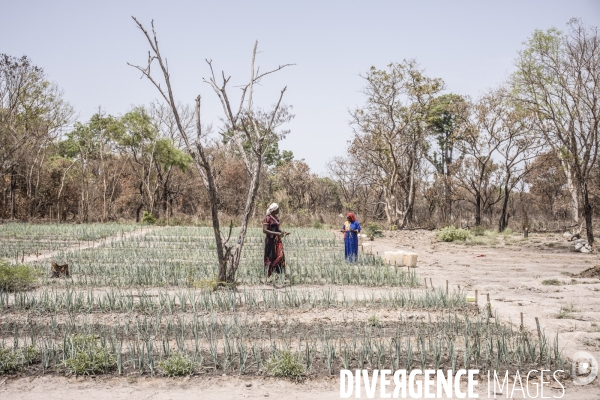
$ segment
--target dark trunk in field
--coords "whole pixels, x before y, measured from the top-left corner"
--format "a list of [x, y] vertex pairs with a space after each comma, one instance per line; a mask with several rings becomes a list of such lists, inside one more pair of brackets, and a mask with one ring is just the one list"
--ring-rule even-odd
[[481, 224], [481, 196], [478, 192], [475, 197], [476, 197], [475, 206], [475, 224], [476, 226], [480, 226]]
[[590, 246], [595, 250], [594, 240], [592, 220], [593, 214], [593, 209], [590, 203], [589, 198], [589, 193], [587, 185], [587, 182], [584, 181], [581, 185], [582, 189], [585, 221], [586, 223], [586, 232], [587, 240]]
[[501, 214], [499, 222], [498, 229], [499, 232], [503, 232], [507, 227], [508, 223], [508, 205], [510, 193], [508, 185], [505, 185], [504, 190], [504, 196]]

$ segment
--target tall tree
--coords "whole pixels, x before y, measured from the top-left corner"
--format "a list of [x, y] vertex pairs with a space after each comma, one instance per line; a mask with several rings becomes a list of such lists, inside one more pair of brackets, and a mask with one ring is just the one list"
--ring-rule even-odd
[[501, 190], [502, 196], [502, 206], [497, 231], [502, 232], [507, 228], [509, 217], [508, 207], [510, 197], [514, 190], [533, 169], [531, 163], [543, 150], [543, 146], [538, 137], [532, 133], [532, 121], [531, 114], [510, 98], [505, 88], [500, 88], [489, 95], [494, 104], [492, 112], [497, 116], [494, 128], [491, 132], [494, 136], [495, 141], [499, 144], [497, 148], [498, 164], [502, 172]]
[[455, 94], [444, 94], [433, 99], [427, 119], [428, 126], [433, 143], [427, 143], [427, 150], [423, 153], [427, 159], [434, 167], [439, 178], [443, 183], [443, 211], [442, 218], [446, 223], [452, 219], [452, 176], [457, 168], [454, 168], [456, 142], [460, 140], [463, 131], [467, 125], [468, 113], [468, 105], [463, 97]]
[[475, 225], [482, 225], [482, 213], [487, 209], [491, 209], [501, 198], [497, 189], [501, 175], [497, 165], [494, 161], [494, 157], [498, 155], [497, 151], [501, 143], [498, 131], [500, 116], [496, 111], [498, 99], [492, 93], [488, 93], [476, 101], [472, 108], [471, 114], [468, 125], [461, 140], [456, 144], [462, 154], [457, 163], [457, 172], [455, 178], [456, 185], [469, 194], [464, 199], [475, 207]]
[[[19, 58], [0, 53], [0, 181], [3, 187], [3, 205], [7, 205], [6, 192], [10, 193], [10, 218], [17, 218], [16, 198], [18, 185], [21, 181], [27, 201], [31, 206], [37, 199], [40, 171], [46, 154], [45, 150], [51, 143], [72, 121], [73, 111], [70, 105], [62, 99], [62, 93], [57, 86], [49, 81], [41, 67], [35, 66], [27, 56]], [[4, 187], [5, 177], [9, 180], [8, 188]], [[32, 209], [28, 207], [31, 214]]]
[[349, 149], [350, 155], [357, 163], [365, 163], [365, 170], [370, 170], [379, 185], [383, 190], [385, 201], [385, 211], [389, 225], [403, 228], [412, 223], [412, 216], [416, 191], [416, 171], [421, 161], [428, 109], [434, 96], [443, 89], [443, 80], [426, 77], [415, 61], [411, 61], [390, 64], [386, 70], [378, 70], [373, 66], [364, 77], [366, 85], [363, 91], [367, 99], [365, 105], [351, 112], [355, 135]]
[[533, 35], [526, 43], [526, 48], [520, 52], [517, 62], [517, 71], [513, 77], [515, 92], [519, 100], [535, 117], [535, 127], [561, 159], [572, 196], [573, 217], [576, 221], [579, 210], [579, 196], [582, 200], [588, 241], [594, 249], [594, 240], [592, 220], [593, 212], [589, 194], [590, 190], [591, 174], [598, 157], [600, 118], [600, 39], [597, 27], [585, 27], [579, 18], [569, 21], [569, 32], [565, 34], [553, 28], [546, 31], [535, 31]]

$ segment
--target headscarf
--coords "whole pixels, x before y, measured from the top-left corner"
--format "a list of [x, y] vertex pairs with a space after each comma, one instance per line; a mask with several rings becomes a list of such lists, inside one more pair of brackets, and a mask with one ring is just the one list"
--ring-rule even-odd
[[277, 203], [272, 203], [268, 208], [266, 212], [267, 217], [268, 216], [272, 214], [271, 213], [279, 209], [279, 207]]
[[356, 220], [356, 219], [355, 215], [351, 212], [350, 211], [347, 215], [347, 217], [351, 219], [351, 222], [355, 222]]

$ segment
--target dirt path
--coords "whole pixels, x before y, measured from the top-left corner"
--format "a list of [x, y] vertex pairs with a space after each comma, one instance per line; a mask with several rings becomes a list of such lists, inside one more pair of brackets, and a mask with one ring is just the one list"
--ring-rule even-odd
[[[257, 377], [241, 377], [225, 376], [221, 377], [163, 378], [145, 376], [147, 377], [104, 377], [92, 378], [36, 377], [13, 379], [9, 381], [0, 381], [0, 398], [15, 400], [28, 399], [66, 400], [83, 398], [88, 400], [105, 399], [125, 400], [150, 399], [175, 399], [179, 400], [198, 399], [215, 400], [236, 399], [280, 399], [284, 400], [307, 399], [332, 400], [340, 398], [340, 383], [339, 376], [308, 381], [298, 384], [285, 380]], [[563, 400], [600, 399], [600, 385], [594, 384], [582, 387], [566, 385]], [[546, 385], [544, 391], [544, 398], [561, 398], [562, 391], [558, 386]], [[480, 379], [475, 391], [482, 398], [487, 398], [487, 382]], [[521, 392], [515, 392], [514, 399], [523, 399]], [[378, 386], [374, 398], [381, 398]], [[535, 395], [535, 386], [530, 386], [531, 395]], [[360, 398], [367, 398], [363, 388]], [[506, 398], [506, 389], [503, 394], [497, 398]], [[461, 384], [464, 393], [466, 388]]]
[[77, 244], [60, 250], [52, 251], [45, 253], [40, 253], [37, 255], [29, 255], [24, 257], [22, 262], [26, 263], [37, 262], [54, 258], [58, 256], [60, 252], [72, 250], [81, 250], [99, 247], [106, 244], [109, 244], [115, 241], [119, 241], [134, 237], [142, 236], [154, 231], [161, 229], [162, 227], [152, 226], [154, 227], [148, 227], [121, 234], [112, 235], [98, 240], [81, 242]]

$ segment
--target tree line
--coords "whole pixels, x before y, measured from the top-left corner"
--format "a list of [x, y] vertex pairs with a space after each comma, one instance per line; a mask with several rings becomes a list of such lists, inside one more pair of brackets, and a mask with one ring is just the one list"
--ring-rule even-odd
[[[274, 106], [263, 108], [252, 99], [257, 82], [291, 65], [284, 64], [264, 73], [255, 67], [256, 47], [252, 55], [252, 75], [235, 101], [228, 90], [229, 76], [216, 73], [208, 60], [209, 76], [204, 79], [223, 106], [222, 124], [215, 128], [201, 124], [201, 97], [193, 104], [178, 103], [169, 86], [171, 77], [158, 48], [153, 25], [150, 33], [137, 21], [152, 51], [148, 66], [133, 65], [158, 89], [160, 101], [134, 108], [121, 115], [109, 115], [100, 109], [86, 122], [74, 121], [74, 108], [64, 100], [61, 90], [27, 57], [0, 56], [0, 215], [1, 219], [71, 221], [143, 220], [144, 215], [171, 222], [204, 221], [243, 224], [259, 223], [262, 208], [274, 200], [281, 204], [289, 223], [302, 224], [339, 223], [339, 214], [352, 209], [365, 221], [377, 222], [392, 229], [453, 225], [470, 226], [482, 225], [499, 229], [555, 229], [585, 225], [588, 241], [593, 242], [593, 213], [599, 201], [598, 143], [600, 115], [600, 44], [597, 28], [585, 26], [580, 20], [570, 20], [565, 33], [555, 29], [535, 31], [516, 55], [515, 70], [507, 81], [475, 98], [449, 92], [442, 78], [428, 76], [414, 59], [391, 64], [381, 69], [372, 67], [364, 73], [364, 103], [348, 113], [353, 132], [345, 156], [330, 160], [325, 177], [313, 173], [304, 161], [294, 158], [293, 152], [280, 149], [279, 142], [289, 133], [285, 126], [294, 116], [284, 101], [285, 88], [276, 94]], [[158, 76], [150, 74], [150, 63], [158, 63]]]

